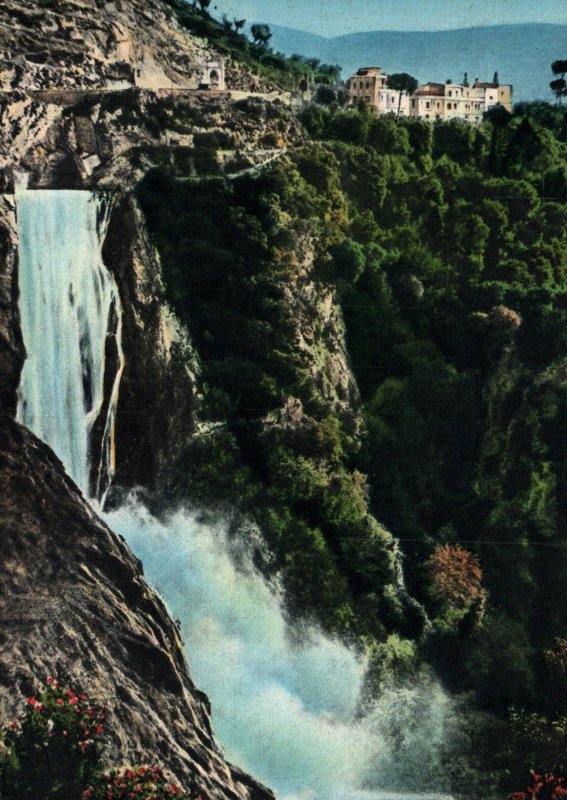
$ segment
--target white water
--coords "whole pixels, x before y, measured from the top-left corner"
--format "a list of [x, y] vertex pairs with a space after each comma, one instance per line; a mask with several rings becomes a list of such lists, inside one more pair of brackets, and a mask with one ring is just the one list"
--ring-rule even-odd
[[[19, 190], [16, 196], [19, 240], [19, 279], [21, 326], [27, 354], [21, 379], [18, 419], [52, 447], [84, 494], [99, 496], [108, 485], [114, 466], [113, 438], [115, 413], [120, 375], [123, 360], [120, 347], [121, 309], [115, 281], [103, 263], [101, 252], [108, 216], [108, 202], [86, 191], [33, 191]], [[105, 401], [103, 393], [106, 337], [114, 334], [117, 339], [119, 362], [104, 422], [94, 487], [90, 485], [91, 432]]]
[[[193, 678], [212, 700], [213, 726], [230, 760], [251, 772], [289, 800], [404, 800], [410, 793], [438, 789], [443, 772], [439, 759], [451, 710], [448, 699], [434, 681], [408, 689], [388, 690], [362, 719], [358, 705], [366, 665], [349, 650], [314, 628], [298, 633], [287, 625], [277, 591], [269, 587], [254, 567], [243, 546], [228, 538], [224, 524], [205, 524], [189, 513], [178, 511], [162, 523], [133, 500], [119, 510], [105, 516], [110, 526], [123, 535], [143, 563], [148, 578], [164, 597], [174, 617], [180, 620]], [[434, 796], [420, 793], [420, 800]]]

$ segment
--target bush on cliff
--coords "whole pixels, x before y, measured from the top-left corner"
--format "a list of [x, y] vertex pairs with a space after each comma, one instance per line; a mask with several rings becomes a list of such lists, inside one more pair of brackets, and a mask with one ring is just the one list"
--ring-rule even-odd
[[101, 755], [103, 751], [107, 708], [90, 699], [88, 695], [64, 686], [55, 678], [48, 678], [46, 687], [36, 696], [28, 697], [18, 719], [5, 728], [3, 736], [4, 751], [0, 757], [0, 800], [125, 800], [134, 796], [139, 800], [188, 800], [188, 795], [179, 787], [168, 781], [160, 767], [138, 767], [113, 770], [103, 774], [101, 770]]

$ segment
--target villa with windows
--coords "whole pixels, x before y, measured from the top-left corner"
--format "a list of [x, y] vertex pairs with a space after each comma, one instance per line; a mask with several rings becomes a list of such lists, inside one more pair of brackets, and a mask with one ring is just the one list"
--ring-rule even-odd
[[508, 84], [500, 84], [496, 73], [493, 82], [480, 82], [477, 77], [471, 86], [466, 73], [462, 83], [458, 84], [451, 81], [444, 83], [427, 83], [419, 86], [413, 95], [403, 94], [400, 101], [399, 92], [387, 87], [388, 76], [378, 67], [361, 68], [348, 81], [350, 105], [366, 104], [373, 108], [378, 115], [393, 114], [403, 117], [412, 117], [434, 121], [438, 120], [459, 119], [472, 124], [480, 124], [485, 111], [492, 107], [499, 105], [511, 112], [513, 87]]

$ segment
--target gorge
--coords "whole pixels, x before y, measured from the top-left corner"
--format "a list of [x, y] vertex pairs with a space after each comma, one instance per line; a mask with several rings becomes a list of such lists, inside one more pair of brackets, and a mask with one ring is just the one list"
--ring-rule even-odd
[[[539, 789], [522, 790], [541, 773], [554, 788], [566, 784], [567, 648], [566, 542], [567, 330], [567, 135], [561, 107], [529, 103], [474, 127], [381, 117], [341, 105], [341, 87], [314, 88], [334, 71], [275, 53], [185, 0], [8, 0], [0, 6], [0, 695], [1, 725], [18, 717], [20, 697], [35, 697], [47, 676], [61, 676], [111, 708], [104, 766], [160, 763], [171, 780], [211, 800], [423, 800], [448, 796], [462, 800], [533, 800]], [[199, 88], [205, 66], [223, 62], [226, 91]], [[0, 746], [0, 795], [5, 755]]]

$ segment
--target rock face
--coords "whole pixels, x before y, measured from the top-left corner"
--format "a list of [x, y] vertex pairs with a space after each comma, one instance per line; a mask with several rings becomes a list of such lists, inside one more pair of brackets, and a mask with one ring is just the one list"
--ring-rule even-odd
[[17, 239], [15, 209], [13, 198], [0, 195], [0, 409], [4, 409], [11, 414], [15, 414], [17, 400], [16, 393], [25, 354], [19, 323], [19, 313], [17, 299]]
[[317, 279], [314, 261], [313, 243], [307, 240], [297, 242], [298, 263], [291, 277], [282, 287], [288, 324], [293, 327], [293, 337], [298, 355], [312, 382], [327, 406], [342, 419], [343, 423], [353, 434], [358, 425], [359, 393], [349, 363], [345, 340], [345, 329], [341, 309], [334, 292], [329, 286]]
[[165, 461], [175, 461], [176, 451], [195, 431], [197, 406], [196, 378], [198, 363], [186, 333], [165, 303], [160, 267], [146, 234], [141, 214], [132, 195], [127, 193], [115, 200], [103, 249], [103, 258], [116, 277], [120, 293], [123, 312], [123, 328], [122, 345], [126, 364], [121, 381], [116, 430], [116, 483], [122, 490], [141, 485], [153, 491], [159, 490]]
[[110, 707], [109, 726], [112, 740], [108, 760], [115, 765], [136, 762], [158, 762], [166, 765], [178, 781], [187, 786], [193, 774], [202, 795], [219, 800], [270, 800], [272, 793], [224, 761], [212, 736], [207, 697], [196, 689], [189, 676], [178, 631], [160, 600], [144, 581], [141, 566], [121, 540], [100, 521], [81, 496], [50, 449], [6, 416], [0, 420], [0, 477], [3, 488], [0, 498], [0, 518], [2, 522], [2, 559], [0, 565], [0, 607], [2, 630], [0, 637], [0, 712], [3, 719], [10, 719], [17, 712], [16, 697], [31, 693], [47, 675], [64, 673], [78, 687], [82, 687]]
[[[279, 113], [269, 113], [282, 103], [268, 85], [227, 57], [221, 58], [227, 69], [227, 92], [197, 92], [205, 64], [221, 57], [211, 46], [180, 28], [170, 7], [159, 0], [136, 0], [108, 2], [99, 0], [9, 0], [0, 7], [0, 191], [10, 190], [13, 172], [25, 172], [33, 186], [74, 188], [87, 185], [130, 184], [150, 166], [152, 155], [139, 151], [158, 146], [163, 152], [153, 154], [163, 164], [164, 148], [204, 149], [209, 152], [207, 168], [231, 159], [231, 153], [282, 147], [300, 132], [289, 116], [284, 124]], [[194, 153], [183, 152], [186, 162]]]

